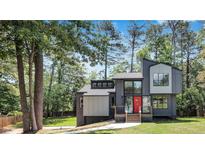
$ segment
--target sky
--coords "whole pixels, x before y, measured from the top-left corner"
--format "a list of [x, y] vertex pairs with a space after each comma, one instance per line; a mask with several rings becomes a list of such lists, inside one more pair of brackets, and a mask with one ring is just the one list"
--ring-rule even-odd
[[[114, 20], [112, 21], [114, 25], [122, 34], [125, 38], [126, 40], [127, 36], [127, 29], [130, 21], [126, 20]], [[201, 21], [193, 20], [195, 21], [191, 21], [191, 28], [193, 31], [197, 31], [203, 27], [204, 27], [204, 25]], [[87, 69], [87, 73], [89, 73], [93, 71], [99, 72], [100, 71], [104, 69], [104, 66], [98, 65], [97, 65], [93, 67], [89, 66], [89, 65], [87, 62], [85, 65]], [[149, 22], [153, 24], [162, 24], [166, 21], [164, 20], [150, 20]], [[130, 61], [128, 54], [129, 56], [131, 52], [132, 51], [127, 51], [129, 52], [125, 55], [125, 59], [129, 59], [127, 60]], [[139, 24], [144, 24], [148, 22], [144, 20], [138, 20]], [[109, 74], [110, 69], [108, 67], [108, 76]], [[97, 20], [96, 22], [98, 22]]]

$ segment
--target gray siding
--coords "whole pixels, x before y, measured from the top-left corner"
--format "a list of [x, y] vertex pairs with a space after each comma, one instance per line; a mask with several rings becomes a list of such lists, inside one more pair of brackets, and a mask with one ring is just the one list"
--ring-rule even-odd
[[123, 97], [124, 99], [124, 93], [123, 88], [124, 90], [123, 86], [124, 88], [124, 84], [123, 80], [116, 80], [115, 82], [116, 96], [116, 106], [123, 106], [124, 104]]
[[179, 93], [181, 93], [182, 89], [182, 72], [181, 71], [174, 68], [172, 68], [172, 93], [176, 93], [174, 94]]
[[[153, 116], [165, 116], [174, 117], [175, 119], [176, 115], [176, 96], [174, 95], [165, 95], [168, 96], [168, 108], [166, 109], [154, 109], [153, 107]], [[161, 95], [163, 94], [158, 94]]]
[[149, 95], [150, 93], [150, 83], [149, 85], [150, 81], [150, 66], [155, 64], [157, 63], [144, 59], [143, 58], [142, 71], [143, 77], [144, 77], [142, 85], [144, 86], [142, 86], [143, 88], [143, 93], [141, 94], [145, 95]]

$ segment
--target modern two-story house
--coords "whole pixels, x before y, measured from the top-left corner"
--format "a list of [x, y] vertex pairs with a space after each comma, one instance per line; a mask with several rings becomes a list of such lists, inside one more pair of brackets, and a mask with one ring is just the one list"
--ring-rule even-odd
[[160, 63], [146, 59], [142, 59], [141, 66], [141, 72], [135, 73], [121, 73], [117, 74], [110, 80], [92, 80], [90, 85], [86, 85], [77, 93], [76, 104], [77, 126], [79, 126], [92, 123], [110, 119], [113, 119], [117, 122], [135, 122], [152, 121], [154, 117], [165, 117], [176, 118], [176, 94], [180, 93], [182, 89], [182, 74], [181, 70], [170, 65], [165, 63]]

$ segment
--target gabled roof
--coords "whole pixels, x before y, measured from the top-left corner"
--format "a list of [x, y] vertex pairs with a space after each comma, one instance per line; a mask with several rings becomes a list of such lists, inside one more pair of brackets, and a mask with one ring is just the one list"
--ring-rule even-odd
[[115, 92], [115, 89], [91, 89], [91, 85], [85, 85], [85, 86], [77, 92], [81, 93], [85, 93], [83, 94], [88, 96], [91, 95], [89, 96], [94, 95], [100, 96], [98, 95], [106, 96], [110, 94], [108, 93]]
[[144, 58], [142, 59], [144, 60], [153, 62], [156, 63], [150, 66], [151, 67], [155, 65], [162, 64], [170, 66], [175, 69], [181, 71], [183, 70], [181, 70], [175, 66], [174, 66], [171, 64], [163, 62], [159, 62], [148, 59]]
[[143, 77], [142, 73], [140, 72], [138, 73], [119, 73], [113, 76], [112, 79], [115, 79], [113, 80], [118, 79], [142, 79]]

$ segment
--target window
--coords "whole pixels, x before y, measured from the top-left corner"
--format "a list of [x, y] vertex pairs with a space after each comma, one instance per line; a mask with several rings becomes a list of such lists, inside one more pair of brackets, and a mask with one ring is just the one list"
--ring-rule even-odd
[[79, 104], [80, 108], [83, 108], [83, 97], [80, 97], [80, 106]]
[[114, 88], [114, 82], [111, 80], [92, 80], [91, 83], [91, 88], [94, 89], [110, 89]]
[[151, 111], [151, 105], [150, 96], [143, 96], [143, 104], [142, 109], [143, 113], [150, 113]]
[[124, 83], [125, 86], [124, 91], [125, 89], [125, 93], [141, 93], [141, 81], [125, 81], [125, 85]]
[[168, 107], [168, 97], [166, 96], [153, 96], [152, 100], [153, 98], [153, 108], [156, 109], [167, 109]]
[[153, 86], [168, 86], [169, 84], [169, 74], [159, 73], [154, 73], [153, 80]]

